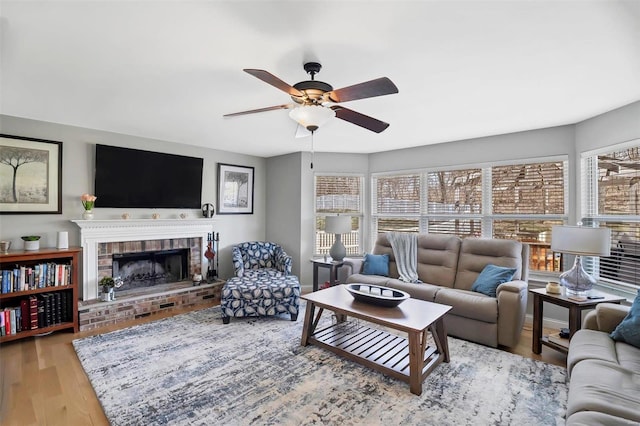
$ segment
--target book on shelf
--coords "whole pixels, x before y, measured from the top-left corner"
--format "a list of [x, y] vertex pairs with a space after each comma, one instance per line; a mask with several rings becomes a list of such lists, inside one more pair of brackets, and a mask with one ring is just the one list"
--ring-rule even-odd
[[21, 291], [27, 291], [41, 288], [72, 285], [71, 280], [72, 265], [69, 263], [61, 263], [46, 262], [29, 266], [25, 265], [2, 269], [0, 276], [1, 281], [0, 290], [3, 294]]
[[35, 329], [39, 328], [38, 317], [38, 301], [36, 296], [30, 296], [29, 299], [29, 305], [30, 325], [29, 329]]

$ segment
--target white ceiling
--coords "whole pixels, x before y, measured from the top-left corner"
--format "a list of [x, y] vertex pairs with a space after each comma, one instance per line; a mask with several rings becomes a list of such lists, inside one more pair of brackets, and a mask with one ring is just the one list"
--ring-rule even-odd
[[349, 102], [343, 105], [392, 124], [380, 135], [335, 118], [315, 133], [315, 151], [367, 153], [574, 123], [640, 99], [640, 0], [564, 1], [303, 1], [57, 1], [1, 1], [1, 58], [0, 113], [16, 116], [267, 157], [310, 149], [310, 138], [294, 139], [296, 126], [285, 109], [225, 119], [223, 114], [291, 102], [288, 95], [243, 72], [243, 68], [265, 69], [290, 84], [309, 79], [301, 66], [310, 59], [321, 62], [324, 68], [316, 78], [339, 88], [386, 75], [399, 87], [399, 94]]

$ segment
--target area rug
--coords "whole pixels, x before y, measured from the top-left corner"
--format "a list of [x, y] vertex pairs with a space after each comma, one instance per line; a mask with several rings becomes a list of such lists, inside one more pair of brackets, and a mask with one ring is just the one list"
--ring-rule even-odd
[[424, 382], [422, 396], [410, 394], [408, 384], [347, 360], [321, 348], [300, 346], [303, 312], [296, 323], [285, 317], [235, 319], [223, 326], [218, 306], [120, 330], [72, 341], [78, 356], [112, 425], [301, 425], [306, 424], [365, 425], [551, 425], [564, 424], [567, 394], [566, 369], [450, 337], [451, 362], [440, 364]]

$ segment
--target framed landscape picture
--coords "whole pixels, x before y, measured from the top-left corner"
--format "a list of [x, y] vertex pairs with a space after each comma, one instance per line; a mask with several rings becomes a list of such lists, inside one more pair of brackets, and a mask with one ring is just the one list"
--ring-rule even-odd
[[60, 214], [62, 210], [62, 142], [5, 135], [0, 134], [0, 214]]
[[253, 214], [254, 180], [254, 168], [242, 166], [218, 163], [218, 214]]

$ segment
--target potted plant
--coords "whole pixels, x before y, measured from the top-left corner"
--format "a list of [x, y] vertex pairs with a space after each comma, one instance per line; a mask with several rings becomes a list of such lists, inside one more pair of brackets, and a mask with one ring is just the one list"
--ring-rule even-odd
[[24, 250], [28, 250], [31, 251], [35, 250], [39, 250], [39, 239], [42, 237], [38, 236], [30, 235], [32, 236], [22, 236], [21, 238], [24, 242]]
[[111, 277], [106, 276], [102, 278], [99, 282], [102, 288], [102, 301], [111, 301], [115, 300], [115, 294], [114, 290], [115, 284], [115, 280]]

